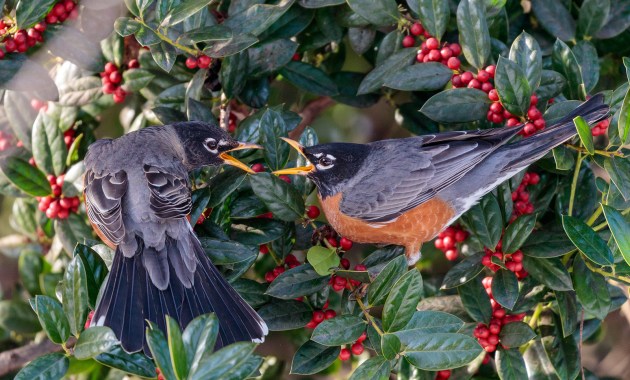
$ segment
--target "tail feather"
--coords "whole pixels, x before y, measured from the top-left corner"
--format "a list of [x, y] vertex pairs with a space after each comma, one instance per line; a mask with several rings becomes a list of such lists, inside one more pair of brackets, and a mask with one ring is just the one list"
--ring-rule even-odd
[[[183, 330], [191, 320], [202, 314], [215, 313], [219, 321], [220, 328], [215, 350], [237, 341], [249, 341], [262, 342], [268, 331], [264, 322], [258, 315], [227, 282], [209, 259], [191, 230], [189, 237], [191, 244], [179, 244], [167, 237], [169, 284], [164, 290], [160, 290], [152, 281], [144, 264], [143, 255], [155, 253], [153, 249], [145, 247], [139, 239], [138, 250], [133, 257], [126, 257], [117, 248], [110, 274], [95, 312], [92, 324], [109, 326], [120, 340], [123, 348], [128, 352], [144, 351], [146, 355], [151, 355], [145, 339], [145, 319], [153, 322], [164, 332], [166, 328], [165, 315], [175, 318]], [[173, 255], [181, 255], [177, 247], [188, 246], [194, 251], [192, 257], [196, 259], [195, 271], [188, 276], [181, 278], [182, 260]]]

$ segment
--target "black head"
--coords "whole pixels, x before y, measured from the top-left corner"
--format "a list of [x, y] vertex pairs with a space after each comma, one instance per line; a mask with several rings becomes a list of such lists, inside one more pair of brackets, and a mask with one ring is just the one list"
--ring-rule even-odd
[[177, 134], [185, 150], [185, 164], [189, 169], [193, 169], [210, 165], [215, 166], [226, 164], [236, 166], [246, 171], [251, 172], [249, 167], [226, 153], [236, 150], [261, 147], [253, 144], [243, 143], [236, 140], [215, 124], [193, 121], [195, 122], [184, 122], [176, 123], [171, 125]]

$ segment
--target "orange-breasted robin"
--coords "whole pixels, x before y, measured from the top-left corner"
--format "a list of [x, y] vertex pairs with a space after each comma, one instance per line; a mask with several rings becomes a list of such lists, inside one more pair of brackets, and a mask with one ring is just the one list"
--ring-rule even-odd
[[235, 150], [260, 147], [236, 141], [215, 125], [197, 122], [184, 122], [169, 125], [149, 127], [114, 139], [101, 139], [91, 145], [85, 158], [84, 195], [88, 216], [96, 232], [115, 252], [110, 273], [90, 324], [110, 326], [127, 352], [134, 352], [143, 349], [146, 354], [150, 354], [145, 338], [145, 320], [154, 322], [165, 332], [165, 314], [175, 318], [182, 329], [198, 315], [214, 312], [219, 320], [220, 330], [216, 348], [238, 341], [262, 342], [268, 331], [266, 324], [227, 282], [206, 255], [187, 218], [192, 208], [191, 193], [188, 171], [208, 165], [230, 164], [252, 173], [250, 168], [227, 154]]
[[316, 185], [320, 202], [329, 222], [338, 233], [356, 242], [400, 245], [405, 247], [408, 263], [412, 266], [420, 257], [420, 249], [423, 242], [429, 241], [475, 204], [485, 194], [576, 134], [573, 118], [580, 115], [591, 125], [607, 117], [609, 109], [603, 102], [603, 96], [597, 95], [581, 105], [568, 115], [546, 129], [528, 138], [511, 142], [523, 126], [509, 127], [471, 131], [457, 131], [399, 139], [386, 140], [366, 144], [334, 143], [303, 147], [295, 141], [284, 139], [306, 158], [308, 166], [278, 170], [275, 174], [295, 174], [308, 176]]

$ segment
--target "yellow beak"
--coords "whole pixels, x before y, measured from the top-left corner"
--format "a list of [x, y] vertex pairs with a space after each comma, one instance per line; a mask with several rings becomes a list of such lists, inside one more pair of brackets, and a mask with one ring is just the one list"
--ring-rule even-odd
[[239, 145], [236, 147], [227, 151], [221, 153], [219, 156], [224, 162], [225, 164], [229, 165], [234, 166], [243, 170], [248, 173], [252, 174], [255, 173], [249, 166], [243, 163], [237, 159], [227, 154], [233, 151], [248, 149], [262, 149], [263, 147], [259, 145], [250, 143], [239, 142]]
[[315, 170], [315, 168], [310, 162], [306, 156], [303, 151], [304, 147], [299, 144], [298, 142], [287, 138], [281, 137], [281, 138], [295, 149], [297, 150], [299, 154], [303, 156], [306, 160], [308, 164], [304, 166], [292, 168], [288, 168], [279, 170], [273, 172], [273, 174], [280, 175], [285, 175], [289, 174], [296, 175], [306, 175], [311, 172]]

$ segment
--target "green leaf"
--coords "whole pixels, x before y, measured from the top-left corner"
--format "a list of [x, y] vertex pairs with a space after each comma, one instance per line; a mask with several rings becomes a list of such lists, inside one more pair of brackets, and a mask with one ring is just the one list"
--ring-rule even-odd
[[18, 188], [31, 196], [45, 196], [51, 194], [52, 190], [45, 174], [38, 169], [34, 167], [24, 160], [15, 156], [9, 156], [0, 160], [0, 169], [6, 178]]
[[542, 52], [538, 43], [535, 38], [523, 31], [514, 41], [511, 46], [509, 54], [509, 60], [516, 63], [521, 69], [527, 79], [529, 86], [532, 91], [538, 88], [540, 84], [543, 70], [542, 59]]
[[522, 355], [518, 349], [507, 349], [499, 347], [495, 357], [497, 372], [500, 379], [504, 380], [523, 379], [528, 378], [528, 375], [524, 360]]
[[496, 69], [495, 80], [495, 85], [500, 98], [501, 104], [512, 114], [521, 116], [526, 114], [529, 107], [532, 91], [527, 78], [521, 68], [515, 63], [500, 56], [498, 62]]
[[[614, 262], [614, 258], [610, 249], [605, 242], [592, 228], [582, 221], [574, 217], [566, 215], [562, 215], [562, 221], [563, 227], [569, 238], [582, 253], [595, 263], [602, 265], [612, 265]], [[560, 290], [568, 290], [566, 289], [557, 289]]]
[[339, 92], [337, 86], [329, 76], [325, 72], [318, 68], [307, 63], [295, 61], [291, 61], [282, 68], [279, 72], [284, 78], [302, 90], [323, 96], [336, 96]]
[[368, 297], [369, 305], [373, 306], [377, 306], [384, 303], [390, 291], [399, 278], [401, 278], [407, 269], [407, 264], [406, 257], [402, 256], [398, 256], [398, 257], [390, 261], [382, 270], [370, 285], [368, 288]]
[[438, 333], [456, 333], [464, 326], [464, 322], [459, 318], [454, 315], [439, 311], [433, 311], [426, 310], [422, 311], [416, 311], [406, 326], [401, 330], [394, 333], [400, 340], [404, 346], [410, 346], [418, 336], [428, 335]]
[[417, 53], [417, 49], [411, 48], [403, 49], [394, 53], [368, 73], [362, 81], [357, 91], [357, 95], [365, 94], [376, 91], [383, 86], [388, 77], [395, 74], [412, 63]]
[[25, 302], [20, 300], [2, 300], [0, 303], [0, 328], [20, 334], [32, 334], [41, 331], [41, 326], [36, 314], [31, 306]]
[[574, 261], [572, 274], [577, 298], [586, 311], [602, 321], [609, 313], [611, 305], [611, 297], [604, 276], [590, 271], [585, 264], [581, 256], [577, 255]]
[[213, 208], [222, 204], [242, 183], [246, 177], [246, 173], [239, 168], [231, 167], [227, 167], [210, 181], [209, 182], [209, 186], [211, 189], [210, 199], [207, 204], [206, 208]]
[[367, 52], [371, 48], [374, 41], [377, 32], [373, 29], [368, 27], [352, 27], [348, 29], [348, 38], [351, 47], [357, 54], [361, 55]]
[[581, 357], [578, 345], [576, 339], [572, 336], [565, 335], [564, 339], [560, 330], [558, 319], [554, 317], [554, 323], [555, 329], [550, 329], [551, 334], [543, 339], [544, 348], [553, 365], [554, 375], [561, 379], [576, 379], [580, 373], [581, 367]]
[[566, 8], [563, 2], [540, 0], [532, 0], [532, 8], [533, 12], [541, 26], [551, 33], [554, 36], [564, 41], [569, 41], [575, 39], [575, 33], [576, 27], [575, 22], [569, 11]]
[[251, 259], [257, 254], [251, 248], [235, 241], [228, 241], [211, 238], [201, 237], [200, 240], [202, 246], [215, 265], [226, 265], [240, 263]]
[[571, 290], [573, 289], [570, 277], [565, 267], [558, 258], [546, 258], [546, 259], [524, 256], [523, 263], [524, 268], [531, 276], [543, 284], [554, 290], [565, 291]]
[[545, 100], [550, 99], [557, 96], [562, 93], [563, 88], [566, 86], [566, 81], [564, 77], [559, 73], [555, 71], [551, 70], [542, 70], [542, 73], [539, 87], [535, 91], [539, 98]]
[[81, 77], [64, 84], [59, 89], [60, 93], [59, 104], [63, 106], [81, 106], [92, 102], [102, 95], [102, 81], [95, 77]]
[[517, 348], [530, 341], [536, 337], [536, 334], [529, 325], [523, 322], [511, 322], [503, 326], [499, 335], [501, 346], [505, 348]]
[[137, 91], [142, 89], [146, 87], [155, 77], [150, 71], [143, 69], [136, 69], [128, 70], [123, 72], [123, 80], [124, 86], [127, 91]]
[[294, 355], [291, 367], [291, 374], [304, 375], [311, 375], [322, 371], [330, 366], [337, 358], [340, 352], [340, 346], [328, 347], [309, 340], [300, 347]]
[[174, 7], [161, 22], [161, 26], [166, 27], [166, 26], [171, 27], [191, 17], [201, 10], [209, 5], [214, 0], [187, 0]]
[[411, 10], [416, 14], [417, 14], [424, 28], [433, 36], [439, 40], [441, 40], [442, 36], [446, 30], [448, 24], [450, 13], [448, 1], [444, 0], [411, 0], [407, 2]]
[[88, 239], [92, 239], [93, 233], [91, 227], [87, 225], [84, 218], [78, 214], [73, 213], [66, 219], [60, 220], [58, 219], [54, 221], [54, 228], [58, 238], [61, 242], [64, 248], [68, 253], [72, 253], [77, 243], [83, 243]]
[[128, 373], [142, 377], [149, 378], [155, 376], [155, 366], [152, 360], [147, 357], [142, 352], [138, 352], [130, 354], [125, 352], [118, 344], [108, 351], [100, 354], [93, 359], [98, 362], [109, 367], [116, 368]]
[[616, 158], [612, 159], [606, 159], [604, 163], [604, 167], [610, 176], [613, 183], [621, 193], [625, 200], [630, 200], [630, 158]]
[[489, 299], [479, 277], [477, 277], [472, 281], [470, 281], [457, 288], [460, 297], [467, 312], [475, 321], [480, 322], [489, 323], [492, 316], [492, 307]]
[[312, 309], [303, 302], [292, 300], [285, 301], [275, 301], [268, 303], [259, 309], [258, 312], [259, 316], [265, 321], [270, 331], [281, 331], [297, 329], [303, 327], [312, 319], [313, 313]]
[[[39, 284], [39, 275], [44, 272], [44, 261], [40, 252], [34, 250], [26, 249], [20, 253], [18, 264], [18, 269], [21, 281], [24, 286], [31, 295], [41, 294], [41, 290]], [[16, 200], [14, 207], [19, 204]]]
[[19, 373], [15, 376], [14, 380], [58, 380], [64, 378], [69, 368], [69, 359], [62, 353], [57, 352], [44, 355], [37, 358], [21, 369]]
[[249, 377], [260, 365], [263, 361], [258, 359], [252, 361], [252, 354], [256, 345], [251, 342], [236, 342], [219, 350], [213, 354], [206, 356], [202, 359], [198, 370], [191, 378], [191, 380], [197, 380], [213, 378], [220, 379], [243, 379]]
[[325, 247], [319, 246], [313, 246], [308, 250], [307, 255], [307, 260], [313, 267], [317, 273], [323, 276], [327, 275], [331, 273], [331, 269], [338, 267], [340, 262], [340, 258], [335, 249], [330, 249]]
[[365, 0], [346, 0], [351, 9], [359, 15], [373, 24], [379, 26], [392, 25], [396, 24], [400, 16], [396, 2], [393, 0], [381, 0], [377, 1]]
[[580, 116], [578, 116], [573, 119], [574, 124], [576, 128], [581, 141], [584, 147], [590, 155], [594, 155], [594, 149], [593, 138], [590, 127], [586, 121]]
[[400, 352], [401, 348], [401, 342], [397, 335], [391, 334], [383, 334], [381, 342], [381, 347], [383, 355], [386, 359], [391, 360], [395, 359], [396, 355]]
[[150, 28], [143, 25], [141, 25], [135, 35], [136, 40], [143, 46], [149, 46], [158, 44], [162, 41], [156, 33]]
[[70, 327], [67, 319], [64, 313], [61, 303], [50, 297], [38, 295], [34, 300], [34, 309], [44, 330], [51, 341], [57, 344], [65, 343], [70, 335]]
[[368, 271], [343, 270], [336, 270], [334, 274], [339, 277], [356, 280], [368, 284], [372, 282], [369, 274]]
[[513, 272], [505, 269], [501, 269], [493, 276], [492, 287], [492, 294], [495, 300], [502, 306], [510, 310], [514, 307], [519, 295], [519, 289], [518, 280]]
[[250, 34], [257, 36], [266, 30], [278, 20], [291, 6], [295, 0], [282, 0], [275, 5], [265, 4], [256, 4], [246, 9], [227, 18], [222, 25], [238, 31], [242, 34]]
[[82, 360], [95, 357], [100, 354], [107, 352], [119, 343], [113, 331], [109, 327], [103, 326], [94, 326], [82, 332], [74, 347], [74, 356], [78, 359]]
[[318, 325], [313, 332], [311, 339], [315, 342], [328, 346], [339, 346], [341, 345], [355, 342], [365, 330], [366, 326], [366, 322], [359, 317], [352, 315], [342, 315], [334, 318], [325, 320]]
[[222, 85], [222, 88], [228, 98], [233, 98], [241, 92], [245, 85], [246, 81], [246, 77], [242, 73], [246, 71], [249, 64], [248, 61], [248, 51], [235, 54], [228, 57], [224, 58], [221, 64], [221, 70], [219, 74], [220, 81]]
[[532, 232], [536, 222], [536, 215], [522, 215], [513, 222], [509, 224], [504, 233], [502, 241], [502, 251], [509, 254], [517, 251], [526, 241]]
[[630, 264], [630, 222], [618, 211], [611, 207], [606, 205], [602, 205], [609, 228], [626, 263]]
[[199, 367], [201, 360], [208, 352], [213, 352], [217, 338], [219, 334], [219, 322], [215, 313], [198, 316], [189, 323], [182, 334], [182, 339], [186, 353], [186, 357], [188, 362], [190, 375], [194, 376]]
[[568, 291], [564, 292], [558, 291], [554, 292], [557, 302], [557, 307], [560, 318], [558, 325], [561, 325], [561, 330], [558, 334], [564, 337], [568, 337], [576, 330], [578, 323], [577, 299], [575, 291]]
[[287, 300], [292, 299], [317, 292], [328, 285], [329, 276], [320, 276], [313, 268], [310, 264], [304, 264], [281, 273], [270, 285], [266, 293], [273, 297]]
[[150, 349], [153, 358], [162, 375], [167, 379], [177, 379], [171, 362], [169, 349], [167, 341], [163, 333], [158, 326], [151, 322], [147, 322], [148, 326], [146, 330], [146, 339]]
[[452, 71], [446, 66], [440, 63], [433, 62], [411, 65], [395, 73], [386, 77], [384, 84], [387, 87], [404, 91], [432, 91], [441, 89], [449, 82], [452, 76]]
[[293, 56], [296, 51], [298, 44], [288, 39], [277, 39], [259, 44], [247, 50], [248, 58], [247, 74], [253, 77], [268, 75], [284, 66], [291, 61]]
[[490, 36], [485, 14], [485, 5], [483, 1], [479, 0], [462, 0], [457, 7], [457, 23], [462, 51], [467, 61], [473, 66], [478, 69], [482, 69], [485, 65], [490, 55], [491, 46], [490, 41]]
[[125, 37], [136, 33], [140, 29], [141, 25], [138, 21], [129, 17], [119, 17], [114, 24], [114, 29], [120, 36]]
[[609, 15], [611, 4], [610, 0], [586, 0], [581, 4], [577, 25], [577, 31], [579, 35], [586, 37], [594, 36], [606, 22]]
[[264, 113], [260, 120], [260, 130], [261, 138], [264, 143], [264, 148], [263, 155], [268, 166], [273, 170], [278, 170], [285, 166], [288, 160], [290, 151], [290, 146], [280, 137], [286, 137], [288, 132], [288, 128], [280, 113], [268, 108]]
[[609, 12], [609, 16], [605, 23], [596, 34], [597, 39], [606, 39], [614, 37], [626, 30], [630, 24], [630, 3], [624, 0], [625, 1], [615, 1], [611, 2], [611, 8]]
[[187, 358], [187, 349], [184, 345], [180, 328], [177, 320], [168, 315], [166, 315], [167, 338], [171, 362], [176, 375], [177, 379], [186, 379], [188, 375], [189, 365]]
[[392, 368], [392, 363], [384, 357], [377, 356], [369, 359], [365, 361], [358, 367], [354, 371], [348, 380], [361, 380], [365, 379], [378, 380], [385, 380], [389, 379]]
[[542, 258], [559, 257], [571, 251], [575, 248], [571, 241], [567, 237], [564, 233], [551, 232], [547, 231], [538, 231], [531, 234], [520, 249], [526, 255], [534, 257]]
[[413, 365], [418, 368], [425, 370], [440, 370], [460, 367], [469, 363], [477, 357], [482, 351], [482, 349], [475, 339], [466, 335], [453, 333], [438, 333], [428, 335], [420, 336], [415, 341], [413, 347], [409, 347], [403, 352], [403, 356]]
[[[243, 51], [248, 48], [257, 43], [258, 39], [254, 36], [250, 34], [239, 34], [228, 40], [224, 40], [218, 41], [203, 50], [205, 54], [213, 58], [221, 58], [233, 55]], [[228, 19], [232, 21], [232, 18]]]
[[599, 80], [601, 67], [600, 66], [598, 52], [594, 45], [589, 41], [583, 41], [578, 42], [572, 49], [573, 52], [581, 68], [582, 75], [586, 92], [589, 93], [595, 88]]
[[480, 202], [471, 208], [464, 216], [468, 226], [471, 230], [472, 235], [476, 236], [483, 245], [491, 248], [496, 247], [501, 238], [503, 223], [501, 210], [497, 199], [493, 194], [488, 194], [482, 198]]
[[418, 304], [423, 295], [423, 282], [419, 271], [412, 269], [403, 275], [394, 285], [388, 295], [384, 305], [382, 322], [384, 330], [388, 332], [393, 332], [403, 329], [411, 319]]
[[55, 0], [19, 0], [17, 4], [15, 12], [15, 19], [18, 29], [26, 29], [31, 27], [44, 18], [51, 9], [55, 2]]
[[78, 336], [83, 329], [88, 313], [88, 304], [87, 281], [86, 273], [84, 265], [79, 257], [74, 257], [68, 265], [64, 275], [63, 298], [63, 308], [69, 321], [70, 329], [73, 335]]
[[230, 40], [234, 35], [232, 30], [219, 23], [218, 25], [206, 26], [188, 31], [180, 35], [177, 40], [179, 43], [186, 44], [194, 44], [199, 42], [216, 41], [223, 41]]
[[484, 267], [481, 263], [484, 253], [477, 253], [470, 256], [464, 257], [464, 259], [451, 268], [446, 274], [443, 281], [440, 289], [451, 289], [462, 285], [473, 279], [483, 271]]
[[[174, 65], [177, 57], [177, 50], [173, 46], [163, 41], [160, 42], [149, 47], [153, 58], [160, 68], [165, 71], [170, 72]], [[195, 76], [206, 73], [203, 70], [199, 70]]]
[[578, 62], [575, 56], [569, 47], [565, 43], [560, 40], [555, 41], [552, 54], [552, 65], [554, 70], [562, 74], [567, 80], [567, 85], [562, 93], [569, 99], [585, 100], [586, 96], [584, 82], [582, 76], [582, 72]]
[[59, 128], [56, 121], [52, 117], [45, 113], [40, 113], [34, 123], [32, 135], [32, 142], [33, 156], [38, 168], [50, 174], [59, 175], [64, 173], [65, 168], [67, 151], [63, 134]]
[[304, 200], [294, 187], [288, 184], [271, 173], [259, 173], [254, 176], [249, 176], [250, 183], [255, 193], [265, 204], [275, 217], [281, 220], [292, 222], [301, 218], [304, 211]]
[[476, 121], [486, 117], [491, 102], [486, 93], [480, 90], [468, 88], [461, 88], [442, 91], [430, 98], [422, 107], [420, 111], [432, 120], [442, 123], [455, 123]]
[[630, 91], [625, 93], [626, 94], [623, 100], [619, 114], [617, 126], [619, 137], [622, 143], [627, 143], [630, 136]]

